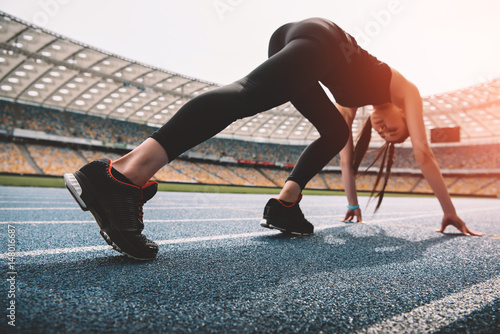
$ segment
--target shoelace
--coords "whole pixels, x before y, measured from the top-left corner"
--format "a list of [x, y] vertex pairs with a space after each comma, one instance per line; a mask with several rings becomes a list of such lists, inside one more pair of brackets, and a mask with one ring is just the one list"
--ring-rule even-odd
[[144, 204], [148, 201], [144, 201], [144, 195], [141, 189], [141, 197], [139, 201], [138, 202], [138, 211], [140, 227], [138, 228], [142, 231], [144, 228], [143, 217], [144, 215], [143, 208]]
[[139, 224], [138, 228], [141, 232], [142, 231], [144, 227], [143, 218], [144, 212], [143, 214], [143, 209], [144, 201], [143, 203], [142, 200], [138, 202], [138, 216], [139, 214], [138, 220]]
[[139, 220], [142, 222], [143, 222], [143, 204], [145, 203], [139, 202], [138, 205]]

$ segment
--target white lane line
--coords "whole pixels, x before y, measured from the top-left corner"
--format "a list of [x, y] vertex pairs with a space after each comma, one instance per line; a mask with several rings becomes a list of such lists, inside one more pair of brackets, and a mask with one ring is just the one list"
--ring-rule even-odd
[[79, 220], [77, 221], [4, 221], [0, 222], [0, 225], [16, 225], [20, 224], [27, 225], [48, 224], [78, 224], [91, 223], [95, 223], [95, 221], [94, 220], [90, 220], [86, 221]]
[[427, 333], [435, 331], [465, 317], [475, 311], [483, 308], [500, 297], [500, 275], [489, 280], [472, 286], [457, 293], [449, 295], [444, 298], [419, 307], [409, 312], [398, 315], [369, 327], [356, 332], [357, 333], [366, 333], [370, 334], [375, 333]]
[[75, 203], [69, 200], [64, 200], [40, 201], [36, 201], [18, 200], [12, 200], [4, 201], [0, 200], [0, 203], [20, 203], [27, 204], [31, 203], [36, 204], [55, 204], [66, 203], [64, 204]]
[[[206, 210], [220, 209], [222, 208], [230, 210], [242, 210], [239, 208], [232, 208], [216, 206], [192, 206], [188, 207], [184, 206], [179, 206], [175, 207], [149, 207], [143, 208], [148, 211], [153, 210], [184, 210], [188, 209], [191, 210], [196, 209], [201, 210], [199, 209]], [[71, 207], [12, 207], [0, 208], [0, 210], [5, 211], [20, 211], [43, 210], [41, 211], [48, 210], [82, 210], [77, 206], [73, 206]]]
[[1, 211], [21, 211], [48, 210], [82, 210], [78, 207], [19, 207], [17, 208], [0, 208]]
[[254, 232], [248, 233], [234, 234], [214, 236], [200, 237], [184, 238], [165, 240], [156, 242], [160, 245], [178, 244], [183, 243], [201, 242], [206, 241], [221, 240], [230, 239], [245, 238], [275, 234], [277, 231], [267, 231], [263, 232]]
[[10, 258], [12, 257], [16, 258], [30, 256], [40, 256], [61, 254], [74, 253], [79, 253], [99, 251], [103, 251], [109, 249], [113, 249], [109, 246], [89, 246], [85, 247], [61, 248], [39, 250], [20, 252], [8, 253], [4, 253], [0, 254], [0, 259]]
[[[410, 216], [405, 217], [403, 221], [410, 221], [406, 224], [398, 223], [392, 223], [395, 222], [402, 221], [402, 217], [395, 217], [386, 219], [368, 220], [364, 220], [363, 223], [367, 225], [376, 224], [412, 228], [423, 229], [435, 231], [438, 227], [428, 226], [423, 226], [411, 224], [411, 219], [441, 216], [441, 212]], [[152, 223], [176, 223], [191, 222], [195, 223], [202, 222], [221, 222], [244, 221], [256, 221], [259, 217], [242, 217], [238, 218], [213, 218], [181, 219], [177, 219], [167, 220], [163, 219], [159, 220], [144, 220], [145, 224]], [[96, 222], [93, 220], [79, 220], [75, 221], [0, 221], [0, 226], [9, 224], [16, 225], [32, 225], [55, 224], [92, 224]], [[337, 222], [341, 221], [342, 216], [319, 215], [317, 216], [307, 216], [311, 219], [327, 219]], [[500, 234], [487, 233], [483, 236], [493, 239], [500, 239]], [[482, 211], [482, 209], [470, 209], [467, 211]]]
[[[239, 221], [258, 220], [261, 218], [253, 217], [246, 218], [212, 218], [202, 219], [198, 218], [194, 219], [180, 219], [164, 220], [166, 219], [160, 220], [145, 220], [144, 222], [145, 224], [152, 223], [165, 223], [188, 222], [208, 222]], [[23, 221], [15, 222], [17, 221], [0, 222], [0, 225], [13, 224], [11, 225], [22, 224], [72, 224], [95, 223], [94, 220], [80, 220], [76, 221]]]
[[[266, 231], [245, 233], [197, 237], [171, 239], [156, 241], [155, 242], [161, 245], [201, 242], [206, 241], [223, 240], [254, 237], [278, 234], [280, 233], [275, 230]], [[85, 247], [79, 247], [61, 248], [37, 250], [32, 251], [16, 252], [14, 254], [15, 258], [21, 257], [51, 255], [57, 254], [78, 253], [101, 251], [112, 248], [109, 246], [87, 246]], [[321, 225], [315, 228], [316, 231], [327, 229], [339, 225], [343, 225], [343, 223], [338, 223], [334, 224]], [[12, 253], [0, 253], [0, 259], [12, 257]]]
[[[237, 221], [260, 221], [261, 218], [257, 216], [251, 217], [229, 218], [209, 218], [177, 219], [165, 220], [167, 219], [153, 220], [144, 220], [144, 224], [153, 223], [167, 223], [190, 222], [214, 222]], [[93, 223], [96, 221], [92, 220], [76, 220], [74, 221], [1, 221], [0, 224], [1, 225], [13, 224], [11, 225], [20, 224], [72, 224]], [[321, 218], [336, 219], [335, 217], [329, 216], [308, 216], [308, 218]]]
[[[380, 214], [381, 215], [388, 215], [393, 216], [397, 214], [400, 215], [404, 215], [404, 217], [392, 218], [392, 220], [402, 220], [400, 219], [408, 220], [416, 218], [425, 218], [435, 216], [442, 216], [443, 212], [439, 210], [434, 211], [426, 211], [425, 215], [420, 213], [423, 211], [414, 212], [400, 213], [393, 213], [395, 214], [390, 213]], [[498, 207], [480, 207], [482, 208], [457, 209], [457, 212], [459, 215], [472, 212], [496, 211], [500, 211]], [[391, 220], [382, 218], [383, 219], [378, 219], [370, 221], [372, 222], [381, 222]]]
[[[228, 218], [216, 218], [174, 219], [169, 220], [167, 219], [153, 220], [155, 219], [147, 220], [149, 219], [144, 220], [144, 224], [151, 223], [166, 223], [189, 222], [201, 222], [234, 221], [257, 220], [261, 220], [257, 215], [252, 217]], [[405, 218], [399, 217], [387, 218], [371, 220], [364, 220], [363, 223], [368, 224], [381, 224], [399, 221], [405, 221], [410, 222], [406, 225], [402, 225], [408, 227], [423, 228], [419, 226], [410, 224], [412, 219], [435, 217], [440, 217], [443, 213], [438, 211], [424, 214], [407, 215]], [[75, 221], [0, 221], [0, 225], [11, 224], [69, 224], [73, 223], [77, 224], [82, 223], [91, 223], [95, 221], [91, 220], [77, 220]], [[331, 219], [337, 221], [342, 220], [342, 216], [322, 215], [307, 215], [307, 218], [312, 219]], [[463, 210], [459, 213], [467, 212], [484, 211], [488, 209], [482, 208]], [[427, 227], [430, 229], [435, 229], [432, 227]]]
[[[206, 205], [208, 206], [154, 206], [144, 207], [145, 211], [156, 210], [190, 210], [197, 209], [202, 210], [225, 209], [230, 210], [255, 209], [260, 211], [261, 207], [254, 207], [238, 208], [222, 206]], [[42, 210], [82, 210], [77, 206], [73, 206], [69, 207], [8, 207], [0, 208], [3, 211], [19, 211]], [[426, 217], [438, 215], [442, 215], [442, 211], [438, 210], [434, 210], [432, 211], [428, 211], [423, 215], [412, 216], [410, 215], [418, 214], [422, 211], [403, 212], [387, 213], [378, 213], [377, 216], [383, 216], [388, 215], [392, 216], [397, 215], [404, 216], [411, 216], [404, 219], [415, 217], [414, 218]], [[495, 211], [500, 211], [497, 207], [488, 206], [486, 207], [463, 209], [458, 208], [458, 214], [474, 212]], [[46, 203], [44, 202], [37, 202], [37, 204]], [[316, 206], [322, 208], [328, 206]], [[55, 202], [47, 202], [48, 204]], [[334, 205], [331, 209], [335, 209]], [[63, 203], [70, 203], [68, 202], [60, 202]], [[369, 213], [364, 215], [366, 216], [370, 214]]]

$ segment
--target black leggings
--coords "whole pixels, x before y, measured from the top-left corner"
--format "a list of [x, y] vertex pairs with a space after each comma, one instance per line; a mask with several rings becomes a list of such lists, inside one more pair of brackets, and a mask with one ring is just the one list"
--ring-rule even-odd
[[280, 38], [272, 36], [269, 48], [269, 58], [245, 77], [233, 83], [213, 90], [198, 96], [188, 102], [161, 128], [151, 136], [162, 145], [170, 162], [184, 152], [219, 133], [235, 120], [250, 116], [275, 107], [289, 101], [296, 107], [298, 111], [312, 123], [321, 135], [305, 149], [288, 179], [297, 182], [302, 189], [344, 146], [349, 134], [348, 126], [338, 110], [325, 93], [319, 82], [329, 72], [331, 59], [318, 41], [308, 38], [298, 38], [286, 43]]

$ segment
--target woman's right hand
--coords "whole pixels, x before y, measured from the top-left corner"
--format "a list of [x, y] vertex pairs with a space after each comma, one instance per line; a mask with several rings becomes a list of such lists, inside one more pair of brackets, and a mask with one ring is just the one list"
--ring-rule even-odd
[[449, 214], [447, 215], [445, 214], [442, 220], [441, 227], [437, 232], [443, 233], [445, 230], [447, 226], [453, 226], [466, 236], [481, 236], [484, 234], [482, 233], [470, 230], [466, 225], [466, 223], [459, 217], [455, 214]]

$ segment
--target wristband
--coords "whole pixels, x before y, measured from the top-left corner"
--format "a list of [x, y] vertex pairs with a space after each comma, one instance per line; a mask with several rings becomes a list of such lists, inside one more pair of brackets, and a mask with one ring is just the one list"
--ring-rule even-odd
[[359, 204], [358, 204], [354, 206], [347, 205], [347, 208], [352, 210], [357, 209], [359, 208]]

